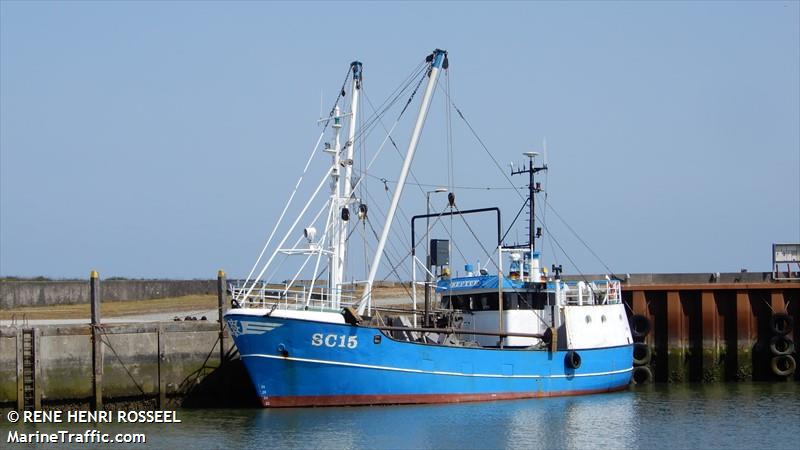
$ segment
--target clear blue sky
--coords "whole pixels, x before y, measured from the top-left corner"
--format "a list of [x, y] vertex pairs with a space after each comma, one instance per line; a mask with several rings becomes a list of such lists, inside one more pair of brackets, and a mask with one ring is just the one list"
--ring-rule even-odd
[[[380, 102], [425, 55], [437, 47], [450, 51], [452, 95], [503, 166], [548, 139], [550, 201], [615, 272], [769, 271], [772, 242], [800, 242], [800, 8], [797, 1], [757, 2], [386, 3], [128, 2], [1, 2], [0, 7], [0, 275], [84, 277], [95, 267], [104, 276], [210, 278], [222, 267], [234, 276], [246, 275], [316, 138], [321, 90], [327, 106], [352, 59], [364, 61], [366, 85], [372, 100]], [[453, 124], [458, 167], [456, 186], [502, 186], [508, 184], [462, 126]], [[420, 182], [443, 184], [442, 135], [432, 130], [442, 120], [432, 117], [417, 158]], [[509, 191], [459, 191], [462, 208], [500, 204], [508, 221], [520, 206]], [[602, 272], [604, 267], [550, 217], [547, 222], [583, 272]], [[398, 163], [375, 174], [396, 180]], [[431, 115], [444, 115], [441, 100]]]

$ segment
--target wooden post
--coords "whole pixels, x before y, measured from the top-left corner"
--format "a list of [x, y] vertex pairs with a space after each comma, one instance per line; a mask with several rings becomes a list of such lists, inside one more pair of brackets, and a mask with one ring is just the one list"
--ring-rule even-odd
[[91, 314], [93, 376], [92, 380], [93, 392], [93, 410], [103, 410], [102, 387], [103, 362], [99, 325], [100, 327], [100, 283], [97, 271], [92, 271], [90, 275], [90, 292]]
[[158, 407], [163, 410], [166, 406], [166, 380], [164, 363], [165, 365], [165, 342], [166, 338], [164, 330], [163, 324], [159, 323], [157, 330], [157, 364], [158, 392], [159, 396], [158, 399]]
[[33, 340], [32, 344], [33, 356], [33, 366], [34, 388], [34, 410], [41, 410], [42, 387], [42, 382], [40, 354], [40, 328], [33, 328]]
[[219, 335], [220, 357], [219, 361], [220, 367], [223, 365], [225, 357], [225, 349], [224, 332], [225, 324], [223, 314], [224, 316], [224, 308], [226, 297], [226, 276], [223, 270], [218, 271], [217, 287], [218, 299]]
[[23, 411], [25, 406], [24, 397], [24, 369], [23, 332], [21, 328], [17, 328], [16, 337], [16, 359], [17, 381], [17, 411]]

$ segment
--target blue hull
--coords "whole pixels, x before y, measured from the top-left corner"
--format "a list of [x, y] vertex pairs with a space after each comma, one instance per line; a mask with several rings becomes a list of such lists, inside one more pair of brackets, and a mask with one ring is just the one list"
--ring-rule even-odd
[[570, 369], [565, 362], [566, 351], [551, 352], [544, 350], [516, 349], [495, 349], [443, 346], [395, 340], [375, 329], [339, 324], [228, 313], [226, 319], [241, 356], [263, 405], [269, 407], [457, 402], [588, 394], [626, 389], [632, 370], [632, 345], [595, 349], [577, 350], [582, 360], [579, 369]]

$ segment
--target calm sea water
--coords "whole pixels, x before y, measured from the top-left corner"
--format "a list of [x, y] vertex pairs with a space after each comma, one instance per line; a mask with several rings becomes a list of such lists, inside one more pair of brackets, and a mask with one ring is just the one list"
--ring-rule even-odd
[[[516, 448], [535, 449], [586, 448], [745, 449], [800, 449], [800, 383], [650, 386], [620, 393], [575, 397], [451, 405], [329, 408], [269, 410], [178, 410], [182, 424], [129, 426], [105, 423], [96, 427], [106, 433], [145, 432], [148, 440], [146, 447], [163, 448], [383, 448]], [[64, 426], [24, 426], [25, 431], [60, 429]], [[3, 439], [0, 447], [5, 447], [9, 424], [2, 420]], [[87, 427], [72, 427], [78, 432]]]

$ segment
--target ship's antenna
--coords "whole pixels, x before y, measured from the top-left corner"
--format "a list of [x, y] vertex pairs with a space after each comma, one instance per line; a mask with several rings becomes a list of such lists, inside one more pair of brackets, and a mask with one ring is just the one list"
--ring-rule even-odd
[[524, 152], [523, 155], [529, 158], [528, 167], [517, 170], [512, 170], [511, 174], [515, 175], [527, 173], [529, 175], [528, 194], [527, 202], [529, 205], [529, 241], [526, 247], [530, 248], [532, 254], [535, 250], [535, 239], [541, 236], [541, 229], [535, 227], [535, 194], [542, 190], [540, 185], [535, 182], [535, 173], [547, 169], [546, 164], [542, 166], [536, 167], [534, 163], [534, 159], [539, 156], [539, 152]]

